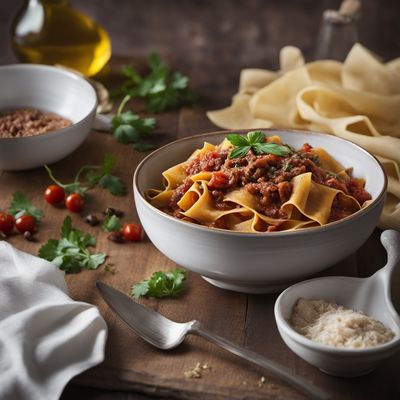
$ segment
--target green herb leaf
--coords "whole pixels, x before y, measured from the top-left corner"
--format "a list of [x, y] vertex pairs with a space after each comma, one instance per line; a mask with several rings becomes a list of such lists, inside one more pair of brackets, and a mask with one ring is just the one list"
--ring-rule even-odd
[[266, 143], [258, 143], [254, 144], [253, 148], [256, 154], [260, 155], [261, 154], [271, 154], [279, 156], [286, 156], [290, 154], [291, 150], [289, 147], [272, 143], [264, 142]]
[[103, 170], [105, 174], [107, 174], [111, 173], [115, 169], [117, 162], [117, 160], [115, 156], [106, 153], [104, 156], [103, 165]]
[[124, 124], [119, 126], [113, 131], [114, 138], [118, 141], [117, 142], [125, 144], [133, 143], [139, 140], [139, 134], [133, 127], [129, 125]]
[[27, 198], [22, 192], [18, 191], [13, 193], [13, 199], [8, 211], [11, 214], [16, 218], [18, 218], [23, 215], [31, 215], [39, 223], [43, 215], [43, 211], [34, 206]]
[[139, 282], [133, 285], [131, 291], [131, 297], [138, 298], [142, 296], [162, 298], [165, 297], [177, 297], [184, 291], [184, 283], [186, 279], [186, 272], [178, 267], [168, 272], [159, 271], [152, 274], [150, 278]]
[[110, 193], [116, 196], [123, 196], [127, 193], [125, 184], [123, 182], [120, 178], [113, 175], [107, 174], [106, 173], [99, 181], [99, 186], [105, 189], [109, 190]]
[[69, 235], [73, 230], [71, 217], [67, 216], [64, 220], [60, 232], [61, 238], [64, 238], [69, 236]]
[[193, 103], [195, 98], [189, 87], [189, 78], [179, 72], [174, 72], [168, 67], [157, 53], [151, 53], [148, 58], [148, 65], [150, 72], [144, 76], [140, 76], [134, 68], [129, 66], [123, 68], [123, 73], [128, 79], [121, 87], [119, 92], [128, 95], [132, 98], [138, 97], [146, 100], [149, 111], [157, 113], [183, 105]]
[[67, 216], [65, 219], [61, 228], [59, 240], [53, 239], [48, 240], [39, 250], [39, 257], [40, 257], [52, 262], [67, 273], [74, 273], [79, 272], [82, 268], [89, 269], [96, 269], [104, 262], [107, 256], [105, 253], [101, 253], [91, 254], [88, 248], [96, 246], [96, 240], [92, 235], [84, 233], [77, 229], [73, 228], [71, 217]]
[[122, 112], [127, 102], [131, 99], [132, 95], [126, 95], [119, 106], [117, 113], [112, 120], [112, 124], [111, 131], [115, 139], [119, 142], [125, 144], [133, 143], [134, 144], [138, 144], [143, 142], [143, 137], [148, 135], [154, 131], [156, 124], [155, 118], [141, 118], [136, 114], [135, 114], [130, 111]]
[[249, 144], [249, 142], [247, 138], [241, 135], [235, 134], [231, 134], [227, 135], [227, 137], [228, 141], [229, 140], [232, 145], [237, 146], [248, 146]]
[[251, 147], [252, 146], [244, 146], [242, 147], [237, 147], [233, 149], [229, 155], [229, 158], [240, 158], [246, 156], [246, 154], [250, 151]]
[[131, 296], [137, 299], [138, 298], [148, 295], [149, 289], [149, 280], [143, 280], [133, 285], [131, 289]]
[[[117, 162], [116, 157], [110, 154], [105, 154], [103, 162], [103, 165], [99, 166], [95, 165], [93, 166], [85, 165], [81, 167], [75, 177], [74, 181], [71, 183], [63, 183], [56, 179], [50, 168], [45, 164], [45, 168], [51, 180], [64, 189], [68, 194], [73, 193], [77, 193], [85, 196], [88, 190], [95, 186], [99, 186], [110, 191], [110, 193], [117, 196], [121, 196], [126, 194], [126, 189], [125, 185], [121, 179], [111, 174], [111, 172], [115, 169]], [[81, 182], [81, 176], [85, 171], [85, 181]]]
[[122, 226], [122, 224], [121, 220], [118, 216], [114, 215], [107, 215], [102, 223], [101, 228], [105, 231], [109, 232], [113, 232], [120, 231]]
[[50, 239], [40, 248], [39, 253], [39, 257], [54, 262], [57, 255], [58, 240], [52, 239]]
[[98, 254], [93, 254], [89, 256], [86, 266], [87, 269], [96, 269], [102, 264], [103, 264], [107, 256], [105, 253], [96, 253]]
[[139, 142], [134, 145], [135, 150], [139, 151], [140, 152], [147, 152], [152, 150], [155, 148], [152, 144], [144, 142]]
[[139, 74], [135, 71], [133, 67], [128, 65], [129, 66], [124, 66], [122, 69], [122, 73], [128, 78], [134, 82], [139, 83], [141, 80], [141, 78]]
[[265, 142], [266, 135], [261, 131], [251, 131], [247, 133], [247, 138], [249, 143], [252, 144], [261, 143]]
[[255, 154], [259, 155], [262, 154], [272, 154], [280, 156], [286, 156], [292, 152], [291, 148], [287, 146], [268, 142], [265, 141], [266, 135], [261, 131], [251, 131], [247, 133], [247, 137], [235, 134], [231, 134], [227, 135], [227, 138], [230, 142], [235, 147], [229, 155], [229, 158], [238, 158], [243, 157], [251, 150], [253, 150]]
[[112, 273], [110, 274], [114, 275], [119, 272], [117, 270], [117, 269], [114, 265], [113, 263], [107, 263], [104, 267], [104, 272], [107, 273]]

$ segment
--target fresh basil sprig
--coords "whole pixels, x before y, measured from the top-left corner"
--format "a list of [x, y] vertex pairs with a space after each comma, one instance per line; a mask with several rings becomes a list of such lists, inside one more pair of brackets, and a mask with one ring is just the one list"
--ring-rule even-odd
[[255, 154], [259, 155], [264, 154], [273, 154], [279, 156], [286, 156], [293, 151], [287, 146], [269, 142], [265, 142], [266, 136], [262, 131], [249, 131], [246, 136], [235, 134], [231, 134], [227, 135], [227, 138], [232, 145], [236, 147], [230, 152], [229, 157], [230, 159], [235, 158], [240, 158], [245, 156], [251, 150], [253, 150]]

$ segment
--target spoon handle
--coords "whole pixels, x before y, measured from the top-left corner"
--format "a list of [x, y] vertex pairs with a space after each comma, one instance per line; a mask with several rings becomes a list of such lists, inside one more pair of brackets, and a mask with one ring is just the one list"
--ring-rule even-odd
[[400, 261], [400, 232], [393, 230], [384, 230], [381, 235], [381, 242], [385, 248], [387, 252], [387, 263], [385, 269], [390, 277], [393, 270]]
[[329, 396], [323, 391], [305, 380], [299, 376], [293, 373], [286, 368], [272, 361], [267, 359], [256, 353], [229, 341], [202, 328], [200, 328], [200, 324], [198, 322], [193, 325], [189, 332], [206, 339], [213, 343], [234, 354], [260, 366], [272, 373], [277, 377], [285, 381], [300, 390], [311, 398], [321, 400], [329, 399]]

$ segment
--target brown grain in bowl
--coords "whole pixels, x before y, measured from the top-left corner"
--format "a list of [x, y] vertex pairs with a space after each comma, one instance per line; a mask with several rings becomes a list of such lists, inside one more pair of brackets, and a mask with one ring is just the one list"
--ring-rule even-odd
[[30, 108], [24, 108], [22, 109], [8, 110], [0, 113], [0, 138], [13, 138], [40, 135], [48, 132], [65, 128], [71, 125], [71, 121], [54, 113], [47, 112], [43, 112], [39, 110]]

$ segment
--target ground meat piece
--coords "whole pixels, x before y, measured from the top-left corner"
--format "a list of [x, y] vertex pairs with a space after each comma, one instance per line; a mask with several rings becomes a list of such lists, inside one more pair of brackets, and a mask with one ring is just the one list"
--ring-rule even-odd
[[216, 206], [221, 203], [223, 203], [224, 196], [224, 192], [219, 190], [212, 190], [210, 193], [212, 196], [214, 200]]
[[228, 153], [227, 151], [222, 151], [220, 152], [213, 150], [205, 153], [196, 157], [188, 163], [184, 171], [189, 175], [193, 175], [198, 173], [202, 171], [217, 171], [221, 169], [222, 165], [224, 165], [225, 161], [227, 157]]
[[[271, 182], [262, 182], [260, 183], [250, 183], [245, 186], [249, 193], [256, 195], [258, 195], [259, 211], [268, 216], [274, 218], [282, 218], [284, 219], [288, 217], [280, 208], [283, 202], [281, 199], [278, 185]], [[283, 196], [287, 196], [289, 192], [291, 193], [291, 183], [286, 182], [290, 187], [282, 186], [281, 191]]]
[[340, 182], [337, 178], [331, 177], [325, 181], [325, 185], [333, 188], [339, 190], [343, 191], [346, 194], [348, 194], [348, 190], [345, 183], [344, 182]]
[[248, 165], [248, 160], [245, 158], [240, 158], [236, 159], [226, 159], [225, 164], [224, 163], [225, 168], [233, 168], [242, 167]]
[[292, 191], [292, 184], [286, 181], [278, 184], [278, 191], [280, 199], [282, 203], [286, 202], [290, 198]]
[[310, 160], [307, 160], [306, 167], [307, 172], [312, 172], [312, 179], [316, 182], [322, 184], [323, 185], [327, 175], [327, 171], [325, 171], [320, 167], [315, 164]]
[[228, 229], [227, 225], [226, 224], [225, 218], [222, 217], [217, 220], [205, 225], [213, 228], [224, 229]]
[[269, 154], [265, 156], [268, 162], [268, 165], [272, 166], [279, 167], [282, 165], [283, 158], [279, 156], [273, 154]]
[[274, 179], [273, 180], [274, 183], [278, 183], [286, 181], [289, 181], [296, 176], [297, 176], [306, 172], [306, 169], [304, 165], [302, 166], [293, 168], [288, 172], [282, 171], [284, 170], [279, 170], [275, 175]]
[[267, 172], [265, 168], [257, 168], [253, 173], [251, 177], [252, 179], [257, 181], [261, 178], [265, 177], [267, 174]]
[[269, 166], [268, 160], [268, 156], [259, 156], [252, 164], [253, 167], [256, 168], [264, 168], [268, 166]]
[[190, 178], [186, 178], [183, 183], [174, 190], [170, 199], [169, 206], [173, 209], [177, 208], [177, 204], [183, 196], [189, 189], [192, 186], [193, 182]]
[[354, 197], [356, 198], [360, 205], [363, 205], [365, 201], [370, 200], [371, 200], [371, 195], [367, 192], [365, 190], [362, 185], [359, 181], [355, 179], [351, 179], [347, 184], [348, 189], [350, 194]]
[[334, 200], [332, 204], [331, 213], [329, 218], [329, 222], [330, 222], [342, 219], [352, 214], [358, 210], [358, 209], [353, 200], [346, 196], [341, 193], [338, 193]]

